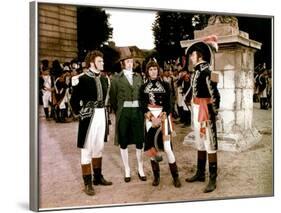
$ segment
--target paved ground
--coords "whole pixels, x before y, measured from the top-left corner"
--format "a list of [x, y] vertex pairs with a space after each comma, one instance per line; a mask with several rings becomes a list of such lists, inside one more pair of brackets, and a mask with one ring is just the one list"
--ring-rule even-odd
[[[207, 183], [187, 183], [183, 180], [194, 173], [196, 160], [196, 149], [182, 144], [184, 136], [190, 131], [189, 128], [181, 128], [181, 124], [176, 125], [176, 129], [177, 135], [174, 142], [174, 150], [179, 169], [180, 178], [182, 183], [182, 188], [175, 188], [172, 184], [172, 180], [166, 158], [160, 163], [161, 175], [161, 181], [158, 187], [151, 186], [152, 178], [152, 174], [149, 159], [144, 156], [144, 167], [148, 180], [145, 182], [140, 181], [137, 176], [135, 150], [133, 146], [129, 147], [130, 164], [132, 173], [132, 181], [128, 183], [123, 182], [123, 168], [119, 148], [113, 145], [112, 134], [108, 143], [106, 143], [103, 160], [103, 173], [105, 177], [113, 182], [113, 186], [95, 186], [96, 195], [92, 197], [86, 195], [82, 192], [83, 186], [80, 163], [80, 150], [76, 148], [77, 122], [66, 123], [60, 124], [53, 121], [46, 121], [41, 112], [39, 120], [40, 150], [40, 208], [49, 208], [83, 206], [96, 206], [143, 203], [149, 203], [165, 201], [186, 201], [212, 199], [219, 199], [235, 197], [268, 196], [273, 195], [273, 156], [272, 127], [272, 114], [271, 110], [262, 110], [258, 109], [258, 105], [254, 103], [254, 124], [263, 136], [260, 142], [246, 151], [239, 153], [220, 151], [218, 153], [218, 179], [217, 188], [214, 192], [206, 194], [201, 192]], [[113, 128], [111, 125], [111, 133]]]

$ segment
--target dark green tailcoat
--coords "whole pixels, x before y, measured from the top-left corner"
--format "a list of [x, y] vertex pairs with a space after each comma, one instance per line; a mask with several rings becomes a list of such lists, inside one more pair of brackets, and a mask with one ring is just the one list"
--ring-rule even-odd
[[[118, 145], [118, 125], [121, 113], [123, 108], [124, 102], [125, 101], [131, 101], [140, 100], [140, 88], [143, 84], [143, 81], [141, 77], [138, 73], [134, 73], [133, 76], [133, 85], [130, 84], [123, 72], [121, 72], [113, 76], [111, 84], [110, 95], [110, 100], [111, 106], [114, 111], [116, 114], [115, 135], [115, 145]], [[143, 132], [143, 129], [139, 130]], [[143, 122], [143, 117], [142, 120]]]

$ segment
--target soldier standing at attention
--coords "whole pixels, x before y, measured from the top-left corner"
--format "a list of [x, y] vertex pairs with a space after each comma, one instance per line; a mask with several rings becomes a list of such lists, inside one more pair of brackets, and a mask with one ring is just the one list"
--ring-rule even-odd
[[[104, 143], [106, 138], [107, 118], [105, 108], [106, 104], [105, 101], [109, 95], [109, 83], [108, 79], [100, 74], [104, 64], [103, 59], [103, 54], [99, 51], [96, 50], [88, 53], [85, 59], [87, 69], [84, 74], [81, 75], [77, 78], [72, 78], [73, 91], [70, 102], [75, 115], [79, 115], [79, 121], [78, 134], [77, 147], [81, 149], [81, 162], [82, 172], [85, 188], [84, 190], [86, 194], [91, 196], [95, 194], [92, 184], [92, 181], [94, 185], [111, 185], [112, 183], [104, 178], [102, 174], [102, 156], [104, 148]], [[92, 180], [92, 169], [94, 175]]]
[[212, 58], [212, 51], [211, 47], [217, 47], [216, 42], [216, 37], [209, 37], [208, 42], [197, 42], [191, 45], [187, 50], [187, 55], [189, 57], [195, 72], [192, 81], [192, 100], [193, 120], [195, 136], [198, 151], [197, 154], [197, 170], [195, 175], [185, 180], [188, 182], [201, 181], [205, 181], [205, 173], [206, 159], [208, 155], [209, 173], [209, 182], [204, 191], [205, 193], [210, 192], [216, 189], [217, 167], [217, 148], [218, 146], [217, 141], [216, 118], [218, 112], [220, 101], [220, 95], [217, 87], [218, 79], [218, 75], [210, 70], [210, 65]]

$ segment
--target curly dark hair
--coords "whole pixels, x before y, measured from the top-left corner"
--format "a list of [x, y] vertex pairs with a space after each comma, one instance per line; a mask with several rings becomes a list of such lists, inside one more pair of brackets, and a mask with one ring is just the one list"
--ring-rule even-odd
[[87, 54], [85, 58], [86, 68], [89, 68], [90, 67], [90, 63], [93, 62], [94, 62], [95, 58], [98, 57], [102, 57], [103, 59], [103, 53], [97, 50], [93, 50], [95, 51], [91, 51]]
[[146, 65], [146, 70], [145, 74], [148, 79], [149, 77], [149, 73], [148, 72], [149, 68], [153, 67], [157, 67], [158, 73], [158, 77], [160, 74], [160, 68], [157, 62], [153, 61], [149, 61]]
[[46, 59], [45, 59], [41, 61], [42, 67], [42, 71], [48, 70], [49, 68], [49, 61]]

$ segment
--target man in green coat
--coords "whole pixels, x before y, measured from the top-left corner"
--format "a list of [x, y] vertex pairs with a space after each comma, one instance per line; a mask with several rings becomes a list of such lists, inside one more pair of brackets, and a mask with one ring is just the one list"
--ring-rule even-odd
[[121, 156], [123, 163], [125, 171], [124, 182], [130, 182], [131, 178], [129, 162], [128, 151], [127, 146], [131, 144], [136, 144], [136, 154], [138, 165], [138, 176], [141, 181], [146, 181], [146, 177], [144, 173], [143, 166], [142, 152], [144, 140], [144, 120], [143, 115], [140, 109], [139, 102], [139, 94], [140, 88], [143, 83], [141, 76], [137, 73], [133, 73], [133, 58], [130, 49], [127, 47], [119, 47], [120, 56], [120, 60], [122, 71], [113, 77], [111, 85], [110, 94], [111, 106], [116, 115], [115, 145], [119, 145], [120, 149]]

